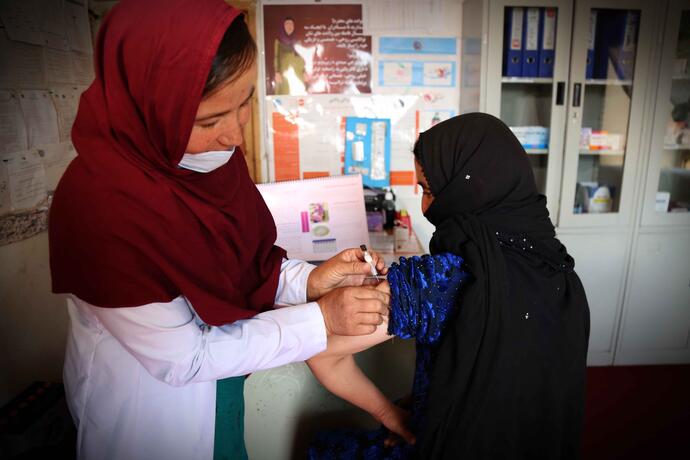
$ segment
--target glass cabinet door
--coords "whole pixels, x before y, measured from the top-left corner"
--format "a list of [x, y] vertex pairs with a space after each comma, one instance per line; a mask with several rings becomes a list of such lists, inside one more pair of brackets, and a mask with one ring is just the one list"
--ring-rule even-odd
[[648, 2], [637, 1], [591, 1], [578, 2], [575, 19], [571, 81], [561, 213], [561, 225], [622, 225], [627, 222], [631, 213], [634, 171], [638, 157], [647, 71], [648, 52], [653, 21]]
[[643, 224], [648, 225], [668, 223], [690, 224], [690, 2], [672, 1], [668, 10], [665, 25], [659, 79], [659, 88], [656, 100], [655, 124], [650, 153], [650, 166], [648, 170], [643, 219]]
[[488, 50], [486, 108], [488, 112], [498, 117], [508, 125], [524, 147], [530, 161], [538, 190], [547, 196], [547, 202], [554, 224], [556, 220], [565, 124], [566, 97], [572, 10], [572, 1], [503, 0], [491, 3], [489, 15], [489, 32], [492, 42]]

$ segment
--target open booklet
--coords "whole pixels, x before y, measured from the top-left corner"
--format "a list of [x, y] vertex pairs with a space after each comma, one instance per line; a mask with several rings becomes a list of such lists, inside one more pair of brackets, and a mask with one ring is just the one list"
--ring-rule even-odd
[[369, 243], [361, 175], [344, 175], [302, 180], [256, 184], [272, 214], [277, 228], [277, 244], [286, 250], [289, 258], [311, 261], [320, 261], [325, 260], [345, 249]]

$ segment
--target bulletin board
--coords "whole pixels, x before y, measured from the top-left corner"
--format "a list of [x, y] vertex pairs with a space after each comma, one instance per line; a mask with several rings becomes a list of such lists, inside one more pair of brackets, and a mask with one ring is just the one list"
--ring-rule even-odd
[[459, 109], [459, 18], [444, 20], [444, 10], [450, 0], [295, 1], [267, 0], [258, 4], [257, 23], [259, 47], [263, 51], [260, 64], [262, 103], [260, 109], [263, 122], [264, 160], [263, 181], [280, 181], [339, 175], [347, 172], [345, 167], [362, 148], [350, 148], [350, 142], [369, 138], [365, 131], [358, 133], [347, 128], [347, 121], [356, 118], [362, 121], [351, 126], [367, 126], [367, 120], [384, 120], [389, 126], [387, 149], [390, 153], [386, 182], [404, 193], [416, 193], [413, 150], [417, 135], [435, 124], [456, 115]]
[[70, 138], [71, 127], [75, 119], [80, 95], [94, 79], [91, 30], [86, 0], [7, 0], [0, 3], [0, 246], [27, 238], [47, 229], [47, 215], [51, 196], [64, 170], [76, 154]]

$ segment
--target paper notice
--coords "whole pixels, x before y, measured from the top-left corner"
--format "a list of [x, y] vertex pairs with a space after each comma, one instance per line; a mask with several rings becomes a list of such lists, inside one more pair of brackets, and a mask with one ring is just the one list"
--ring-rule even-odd
[[10, 207], [12, 211], [16, 210], [32, 208], [36, 206], [47, 197], [46, 191], [45, 172], [42, 162], [37, 152], [33, 150], [0, 155], [0, 159], [7, 169], [10, 199]]
[[25, 150], [28, 148], [26, 126], [21, 111], [17, 95], [13, 92], [9, 91], [0, 91], [0, 153], [5, 153]]
[[27, 90], [20, 92], [19, 97], [20, 104], [28, 130], [29, 147], [33, 147], [38, 145], [59, 143], [59, 134], [57, 116], [52, 100], [48, 91], [38, 90]]

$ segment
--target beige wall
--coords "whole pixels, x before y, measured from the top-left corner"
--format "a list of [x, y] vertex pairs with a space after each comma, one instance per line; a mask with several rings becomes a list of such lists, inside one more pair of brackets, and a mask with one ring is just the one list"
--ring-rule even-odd
[[67, 314], [64, 299], [51, 293], [48, 254], [48, 241], [46, 232], [20, 242], [0, 247], [0, 308], [2, 312], [2, 319], [0, 323], [0, 346], [2, 351], [0, 361], [0, 406], [30, 383], [37, 380], [61, 381], [61, 377], [65, 340], [67, 328]]

